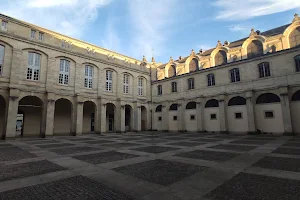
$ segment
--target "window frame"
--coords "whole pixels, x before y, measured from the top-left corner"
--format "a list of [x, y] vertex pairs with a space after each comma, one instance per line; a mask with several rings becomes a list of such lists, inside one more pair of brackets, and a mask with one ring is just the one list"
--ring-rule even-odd
[[[235, 112], [235, 119], [243, 119], [243, 113], [241, 112]], [[237, 117], [237, 114], [240, 114], [240, 117]]]
[[59, 80], [59, 84], [63, 85], [67, 85], [69, 84], [70, 70], [70, 64], [71, 62], [69, 60], [65, 59], [60, 59], [60, 67]]
[[38, 31], [31, 29], [30, 36], [31, 39], [35, 39], [36, 37], [36, 32]]
[[196, 89], [195, 88], [195, 82], [194, 84], [195, 79], [193, 78], [189, 78], [188, 81], [188, 90]]
[[138, 96], [144, 96], [143, 87], [143, 78], [142, 77], [138, 77]]
[[[26, 79], [28, 80], [35, 81], [39, 81], [40, 79], [41, 62], [41, 58], [42, 58], [41, 54], [40, 54], [36, 52], [28, 52], [28, 61], [27, 72]], [[32, 55], [32, 66], [30, 63], [30, 55]], [[37, 61], [38, 59], [38, 63]]]
[[300, 55], [298, 55], [294, 57], [296, 67], [295, 65], [295, 68], [296, 72], [300, 72]]
[[[264, 118], [267, 119], [274, 119], [275, 118], [275, 114], [274, 111], [269, 110], [265, 110], [267, 111], [264, 111]], [[272, 117], [267, 116], [267, 113], [272, 113]]]
[[43, 32], [39, 32], [38, 39], [40, 41], [44, 41], [44, 33]]
[[178, 91], [177, 88], [177, 83], [178, 82], [175, 81], [171, 82], [171, 92], [174, 93]]
[[[211, 113], [210, 116], [210, 120], [217, 120], [217, 114], [215, 113]], [[212, 117], [215, 116], [214, 118]]]
[[162, 95], [163, 90], [162, 89], [162, 85], [158, 85], [157, 88], [157, 93], [158, 95]]
[[216, 85], [215, 84], [215, 75], [212, 73], [208, 74], [207, 75], [207, 85], [208, 87]]
[[1, 44], [0, 45], [0, 50], [2, 47], [3, 51], [2, 58], [0, 53], [0, 76], [4, 75], [3, 74], [4, 63], [5, 51], [5, 46]]
[[110, 92], [114, 91], [113, 90], [113, 71], [111, 70], [106, 70], [106, 86], [105, 91]]
[[130, 75], [125, 73], [123, 75], [123, 93], [125, 94], [129, 94], [129, 83]]
[[3, 31], [7, 31], [8, 23], [7, 21], [3, 20], [2, 19], [1, 26], [1, 30]]
[[240, 82], [241, 80], [240, 76], [240, 72], [239, 68], [234, 68], [229, 70], [230, 73], [230, 77], [231, 83]]
[[84, 82], [84, 87], [88, 89], [92, 89], [93, 87], [93, 79], [94, 71], [94, 67], [90, 65], [85, 65], [85, 69], [84, 74], [85, 77]]
[[271, 75], [270, 66], [269, 62], [263, 62], [259, 64], [258, 65], [259, 78], [261, 78], [270, 77]]

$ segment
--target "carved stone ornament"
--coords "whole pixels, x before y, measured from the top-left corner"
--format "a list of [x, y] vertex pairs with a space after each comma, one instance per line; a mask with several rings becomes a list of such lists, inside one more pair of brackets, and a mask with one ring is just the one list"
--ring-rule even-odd
[[293, 22], [300, 21], [300, 18], [298, 14], [296, 13], [294, 16], [294, 18], [292, 22], [295, 23]]
[[249, 36], [256, 36], [257, 34], [257, 32], [255, 32], [254, 28], [252, 28]]
[[171, 55], [169, 62], [172, 63], [175, 61], [173, 59]]
[[220, 41], [219, 39], [216, 47], [222, 47], [223, 46]]
[[191, 51], [191, 56], [195, 56], [195, 52], [193, 48]]
[[143, 55], [143, 57], [142, 61], [145, 63], [147, 63], [146, 57]]

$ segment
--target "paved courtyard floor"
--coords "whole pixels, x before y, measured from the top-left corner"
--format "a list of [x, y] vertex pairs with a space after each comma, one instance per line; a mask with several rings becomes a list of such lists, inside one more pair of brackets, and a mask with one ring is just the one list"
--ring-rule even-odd
[[144, 200], [232, 200], [300, 200], [300, 137], [284, 136], [259, 135], [255, 136], [247, 135], [240, 136], [190, 133], [177, 133], [143, 132], [137, 133], [70, 136], [39, 138], [21, 138], [14, 140], [0, 141], [0, 200], [4, 199], [11, 200], [15, 199], [30, 200], [38, 199], [55, 200], [79, 200], [83, 199], [108, 200], [127, 200], [131, 199]]

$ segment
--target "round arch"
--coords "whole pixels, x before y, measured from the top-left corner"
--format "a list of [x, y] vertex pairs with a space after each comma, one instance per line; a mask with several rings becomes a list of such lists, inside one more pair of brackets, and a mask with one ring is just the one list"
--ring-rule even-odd
[[229, 106], [245, 105], [246, 105], [246, 100], [245, 98], [240, 96], [235, 96], [237, 97], [233, 97], [229, 100], [228, 105]]
[[68, 60], [75, 63], [76, 65], [77, 62], [73, 59], [69, 57], [65, 56], [56, 56], [55, 59], [63, 59]]
[[158, 105], [155, 110], [155, 112], [162, 112], [162, 105]]
[[72, 118], [73, 106], [72, 102], [68, 99], [64, 98], [60, 98], [55, 101], [54, 121], [54, 129], [53, 133], [57, 135], [70, 135], [72, 130]]
[[205, 108], [208, 108], [219, 107], [219, 104], [218, 100], [214, 99], [211, 99], [207, 101], [205, 105]]
[[176, 104], [172, 104], [169, 109], [170, 111], [174, 111], [178, 110], [178, 104], [174, 103]]
[[83, 131], [81, 132], [86, 133], [90, 133], [95, 131], [95, 123], [97, 123], [95, 119], [95, 114], [97, 109], [96, 104], [92, 101], [85, 101], [83, 105], [83, 127], [82, 125]]
[[124, 107], [125, 111], [125, 131], [132, 131], [133, 127], [133, 110], [131, 105], [126, 104]]
[[141, 129], [142, 131], [146, 131], [147, 129], [147, 108], [145, 106], [141, 106]]
[[257, 97], [256, 104], [263, 104], [272, 103], [276, 103], [280, 102], [280, 97], [275, 94], [271, 93], [263, 93], [265, 94], [261, 94], [258, 98]]
[[192, 101], [193, 102], [190, 102], [186, 105], [186, 109], [196, 109], [196, 102]]
[[295, 92], [292, 96], [291, 101], [300, 101], [300, 90], [299, 90]]
[[110, 102], [106, 104], [106, 132], [114, 132], [115, 130], [115, 118], [116, 106], [114, 105], [115, 104]]
[[19, 136], [42, 136], [42, 115], [44, 103], [43, 102], [39, 97], [35, 96], [25, 96], [19, 100], [17, 119], [17, 124], [16, 135]]

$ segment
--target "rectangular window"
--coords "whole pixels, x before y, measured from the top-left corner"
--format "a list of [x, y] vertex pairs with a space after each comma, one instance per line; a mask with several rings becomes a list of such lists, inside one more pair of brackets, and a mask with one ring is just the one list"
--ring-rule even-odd
[[240, 80], [240, 76], [239, 69], [237, 68], [233, 68], [235, 69], [231, 69], [230, 72], [231, 78], [231, 82], [239, 82]]
[[158, 95], [162, 95], [162, 85], [158, 85], [157, 88], [158, 88], [157, 92], [158, 90]]
[[138, 78], [138, 96], [143, 96], [143, 78]]
[[258, 65], [259, 71], [259, 78], [267, 77], [271, 76], [270, 72], [270, 68], [269, 63], [265, 62], [266, 63], [262, 63]]
[[28, 60], [28, 65], [27, 76], [27, 80], [39, 80], [40, 65], [41, 59], [41, 55], [36, 53], [30, 52], [29, 51]]
[[86, 65], [85, 68], [85, 79], [84, 84], [85, 88], [92, 88], [93, 86], [93, 67], [88, 65]]
[[162, 117], [158, 117], [158, 121], [162, 121]]
[[2, 19], [1, 30], [3, 31], [7, 31], [7, 27], [8, 23], [7, 21], [3, 21]]
[[188, 79], [188, 89], [191, 90], [189, 89], [194, 89], [194, 79], [192, 78], [190, 79]]
[[106, 91], [112, 91], [112, 74], [113, 72], [109, 70], [107, 70], [106, 73]]
[[171, 84], [172, 88], [172, 92], [177, 92], [177, 82], [172, 82]]
[[265, 111], [265, 118], [274, 118], [274, 114], [273, 111]]
[[123, 93], [125, 94], [129, 94], [129, 75], [128, 74], [124, 74], [123, 77]]
[[190, 118], [190, 120], [195, 120], [195, 115], [191, 115]]
[[32, 39], [36, 39], [35, 38], [36, 31], [35, 30], [31, 30], [30, 38]]
[[39, 39], [40, 41], [44, 41], [44, 33], [40, 32], [39, 33]]
[[177, 121], [177, 116], [173, 116], [173, 121]]
[[208, 74], [207, 77], [208, 82], [208, 86], [214, 86], [215, 84], [215, 79], [214, 74]]
[[216, 114], [211, 114], [211, 120], [216, 120], [217, 118]]
[[300, 55], [299, 55], [295, 57], [296, 68], [296, 72], [300, 72]]
[[0, 76], [1, 76], [3, 72], [4, 58], [4, 53], [5, 47], [1, 45], [0, 46]]
[[235, 118], [238, 119], [242, 119], [242, 113], [235, 113]]
[[62, 59], [60, 61], [60, 69], [59, 80], [59, 84], [69, 85], [68, 84], [69, 77], [70, 65], [70, 61]]

